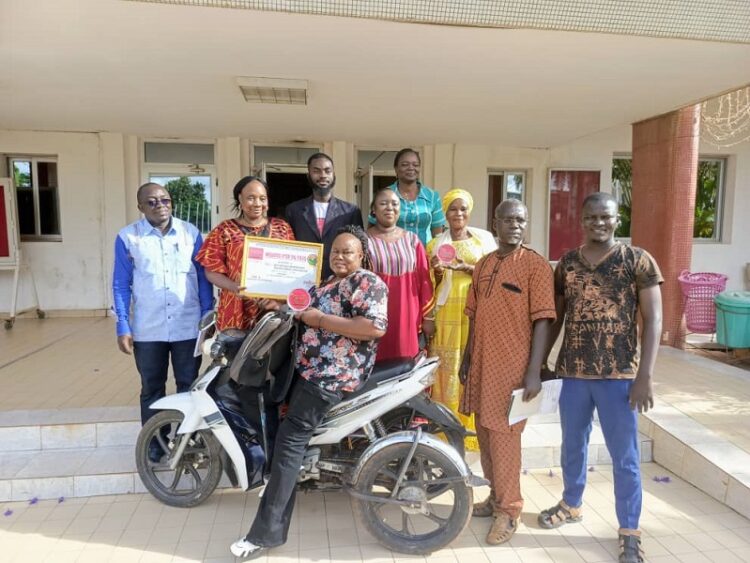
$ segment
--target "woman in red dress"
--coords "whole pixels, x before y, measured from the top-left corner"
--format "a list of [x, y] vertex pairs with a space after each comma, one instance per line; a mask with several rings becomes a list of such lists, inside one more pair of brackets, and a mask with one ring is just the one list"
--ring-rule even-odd
[[261, 178], [248, 176], [241, 179], [233, 189], [234, 206], [238, 213], [236, 218], [223, 221], [210, 232], [196, 258], [204, 267], [207, 279], [213, 284], [221, 289], [217, 317], [217, 327], [220, 331], [229, 328], [248, 330], [253, 327], [265, 302], [243, 297], [239, 294], [242, 265], [242, 256], [245, 235], [290, 240], [294, 240], [293, 232], [289, 224], [280, 219], [267, 217], [268, 205], [268, 186]]
[[375, 193], [371, 210], [377, 222], [368, 229], [369, 251], [373, 271], [381, 277], [388, 287], [388, 329], [378, 344], [377, 360], [404, 357], [414, 357], [419, 351], [419, 333], [423, 332], [429, 339], [434, 332], [434, 320], [425, 318], [433, 307], [433, 288], [425, 249], [416, 234], [396, 226], [400, 209], [400, 201], [395, 191], [384, 187]]

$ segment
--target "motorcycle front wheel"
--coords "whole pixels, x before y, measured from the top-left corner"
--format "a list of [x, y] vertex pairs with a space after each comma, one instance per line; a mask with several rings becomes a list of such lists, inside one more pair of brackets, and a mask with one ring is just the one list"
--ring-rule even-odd
[[215, 437], [208, 431], [197, 431], [186, 437], [187, 444], [175, 469], [170, 468], [171, 461], [177, 453], [178, 445], [183, 436], [175, 434], [183, 419], [183, 414], [178, 411], [160, 411], [146, 422], [139, 433], [136, 445], [136, 460], [137, 470], [143, 484], [154, 497], [170, 506], [187, 508], [198, 505], [211, 495], [217, 486], [222, 475], [221, 447]]
[[[363, 468], [355, 485], [354, 511], [360, 525], [368, 531], [383, 545], [394, 551], [410, 554], [428, 554], [443, 548], [455, 539], [469, 523], [473, 501], [473, 491], [461, 478], [461, 473], [452, 461], [441, 452], [423, 444], [418, 445], [407, 468], [403, 481], [397, 486], [398, 476], [413, 444], [401, 443], [387, 447], [373, 456]], [[409, 501], [396, 504], [388, 500]]]

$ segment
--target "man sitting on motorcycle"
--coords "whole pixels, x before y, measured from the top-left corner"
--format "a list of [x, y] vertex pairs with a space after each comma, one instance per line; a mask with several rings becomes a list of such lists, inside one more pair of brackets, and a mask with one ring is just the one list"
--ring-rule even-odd
[[238, 557], [256, 557], [269, 548], [286, 543], [295, 500], [296, 483], [307, 445], [315, 429], [330, 409], [342, 400], [345, 393], [355, 391], [372, 370], [379, 338], [383, 336], [387, 327], [387, 288], [380, 278], [369, 270], [366, 235], [360, 227], [348, 226], [341, 229], [333, 242], [330, 255], [330, 266], [334, 274], [319, 286], [310, 290], [312, 300], [310, 308], [296, 315], [303, 325], [295, 356], [296, 372], [299, 377], [292, 392], [288, 410], [277, 434], [269, 480], [250, 531], [231, 545], [231, 552]]

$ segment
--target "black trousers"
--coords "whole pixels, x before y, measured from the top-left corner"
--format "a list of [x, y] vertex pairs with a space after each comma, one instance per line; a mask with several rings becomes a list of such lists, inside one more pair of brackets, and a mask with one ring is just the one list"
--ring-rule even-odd
[[287, 413], [278, 430], [271, 467], [270, 478], [263, 495], [254, 521], [245, 539], [256, 545], [267, 547], [279, 546], [286, 543], [295, 501], [297, 480], [308, 443], [315, 429], [323, 419], [330, 408], [342, 400], [342, 394], [325, 390], [301, 378], [297, 382], [291, 396]]
[[198, 375], [202, 358], [193, 356], [196, 339], [174, 342], [156, 341], [134, 341], [133, 346], [136, 366], [140, 374], [142, 386], [140, 395], [141, 417], [142, 425], [158, 411], [150, 410], [150, 405], [157, 400], [165, 396], [170, 356], [176, 383], [176, 389], [178, 393], [188, 391], [190, 386]]

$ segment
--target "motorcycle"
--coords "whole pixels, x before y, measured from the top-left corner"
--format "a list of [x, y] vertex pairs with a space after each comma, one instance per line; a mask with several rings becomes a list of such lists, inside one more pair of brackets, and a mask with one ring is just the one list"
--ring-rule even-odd
[[[464, 530], [470, 520], [473, 501], [472, 487], [486, 485], [487, 481], [473, 474], [463, 458], [466, 429], [448, 408], [431, 400], [425, 391], [433, 384], [439, 360], [421, 355], [413, 359], [377, 363], [365, 383], [329, 411], [309, 443], [297, 481], [300, 489], [318, 491], [342, 489], [353, 497], [354, 512], [361, 525], [388, 549], [411, 554], [427, 554], [446, 546]], [[298, 324], [289, 310], [267, 313], [251, 331], [228, 330], [214, 335], [214, 317], [201, 319], [199, 341], [209, 350], [212, 363], [186, 392], [167, 396], [150, 405], [157, 412], [141, 429], [136, 446], [137, 469], [143, 483], [152, 495], [169, 506], [194, 507], [210, 496], [225, 473], [231, 485], [245, 490], [262, 489], [267, 479], [280, 404], [287, 395], [293, 379], [293, 355]]]

